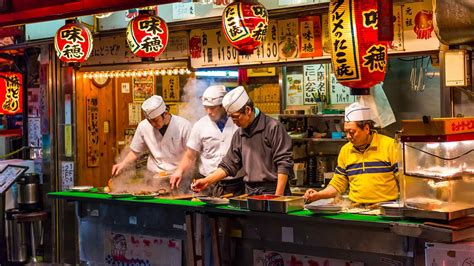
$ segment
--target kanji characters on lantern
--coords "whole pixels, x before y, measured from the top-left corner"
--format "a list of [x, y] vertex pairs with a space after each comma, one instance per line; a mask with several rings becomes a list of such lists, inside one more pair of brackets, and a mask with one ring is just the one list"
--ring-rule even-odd
[[265, 39], [268, 26], [268, 13], [264, 6], [256, 1], [248, 0], [247, 1], [241, 0], [230, 4], [224, 9], [222, 17], [222, 24], [226, 37], [230, 44], [238, 50], [240, 54], [252, 54], [255, 47], [260, 46]]
[[142, 10], [139, 15], [130, 21], [127, 27], [127, 41], [130, 49], [135, 55], [142, 58], [142, 60], [154, 60], [154, 58], [160, 55], [166, 48], [168, 41], [168, 29], [165, 21], [161, 18], [156, 16], [149, 10]]
[[7, 115], [17, 114], [22, 112], [23, 96], [22, 76], [20, 73], [12, 72], [0, 72], [0, 114], [9, 114]]
[[74, 19], [75, 20], [66, 20], [66, 24], [59, 29], [56, 33], [54, 40], [55, 47], [58, 57], [61, 61], [75, 65], [84, 62], [88, 58], [92, 51], [93, 43], [92, 35], [89, 29]]
[[351, 94], [363, 94], [368, 93], [369, 88], [384, 80], [387, 62], [387, 42], [378, 40], [378, 21], [377, 0], [331, 0], [329, 12], [329, 29], [331, 36], [332, 49], [331, 54], [332, 64], [334, 73], [338, 81], [343, 85], [351, 88]]

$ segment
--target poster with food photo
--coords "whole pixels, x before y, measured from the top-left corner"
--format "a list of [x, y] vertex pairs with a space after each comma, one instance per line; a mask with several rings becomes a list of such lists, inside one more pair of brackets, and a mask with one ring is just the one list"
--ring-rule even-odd
[[287, 77], [287, 104], [290, 105], [303, 105], [303, 75], [301, 74], [288, 74]]
[[155, 91], [154, 84], [154, 76], [146, 76], [144, 77], [134, 77], [133, 80], [133, 101], [137, 102], [141, 102], [153, 95], [154, 95]]

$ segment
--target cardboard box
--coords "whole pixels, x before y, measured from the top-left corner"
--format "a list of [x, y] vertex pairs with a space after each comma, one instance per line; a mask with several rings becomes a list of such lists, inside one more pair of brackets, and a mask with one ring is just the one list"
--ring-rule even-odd
[[467, 266], [474, 265], [474, 242], [464, 242], [460, 243], [451, 244], [437, 243], [425, 243], [425, 265], [428, 266]]

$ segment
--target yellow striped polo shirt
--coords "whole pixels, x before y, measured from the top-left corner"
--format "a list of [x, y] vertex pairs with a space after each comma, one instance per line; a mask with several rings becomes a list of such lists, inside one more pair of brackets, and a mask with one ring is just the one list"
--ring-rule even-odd
[[398, 199], [399, 194], [398, 181], [398, 149], [394, 139], [377, 133], [373, 133], [373, 138], [369, 147], [363, 153], [354, 148], [352, 143], [347, 143], [342, 147], [338, 157], [338, 164], [335, 170], [335, 173], [330, 183], [338, 192], [343, 193], [349, 185], [349, 199], [354, 202], [363, 203], [374, 203]]

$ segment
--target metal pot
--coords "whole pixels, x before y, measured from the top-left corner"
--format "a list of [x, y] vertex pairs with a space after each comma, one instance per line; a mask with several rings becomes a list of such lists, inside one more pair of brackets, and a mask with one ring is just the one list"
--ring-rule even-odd
[[39, 184], [40, 182], [38, 174], [25, 174], [17, 180], [18, 191], [17, 196], [17, 200], [18, 206], [20, 210], [36, 210], [40, 208], [40, 195]]

